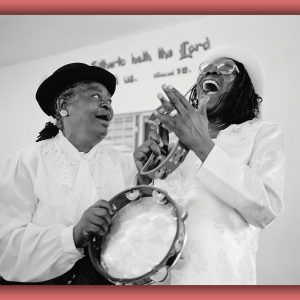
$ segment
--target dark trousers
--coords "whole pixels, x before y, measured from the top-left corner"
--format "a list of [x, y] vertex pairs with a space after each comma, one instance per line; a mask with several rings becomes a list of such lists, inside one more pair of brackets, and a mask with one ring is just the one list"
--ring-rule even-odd
[[27, 283], [21, 282], [17, 282], [7, 281], [0, 277], [0, 285], [111, 285], [113, 284], [109, 281], [98, 272], [96, 270], [92, 264], [86, 247], [85, 252], [85, 256], [77, 261], [73, 267], [69, 271], [62, 275], [56, 278], [42, 282]]

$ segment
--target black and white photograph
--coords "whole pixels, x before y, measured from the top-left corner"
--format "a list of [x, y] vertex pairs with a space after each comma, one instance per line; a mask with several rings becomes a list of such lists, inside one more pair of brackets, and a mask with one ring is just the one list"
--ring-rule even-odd
[[300, 195], [299, 191], [300, 141], [298, 134], [300, 125], [298, 93], [300, 76], [300, 15], [0, 15], [0, 120], [0, 285], [182, 285], [186, 286], [231, 285], [288, 286], [300, 284]]

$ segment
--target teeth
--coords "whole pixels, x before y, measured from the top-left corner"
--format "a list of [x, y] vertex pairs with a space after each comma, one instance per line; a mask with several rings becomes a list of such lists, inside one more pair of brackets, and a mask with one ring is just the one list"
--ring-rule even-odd
[[220, 88], [217, 82], [213, 80], [205, 80], [203, 83], [202, 87], [204, 91], [210, 91], [210, 89], [207, 89], [207, 84], [214, 84], [212, 85], [216, 86], [217, 90], [221, 89]]

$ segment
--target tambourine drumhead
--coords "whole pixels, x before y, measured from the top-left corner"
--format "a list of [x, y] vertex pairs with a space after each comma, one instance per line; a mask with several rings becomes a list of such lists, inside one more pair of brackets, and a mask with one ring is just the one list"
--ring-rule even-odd
[[133, 278], [142, 276], [149, 272], [162, 261], [170, 249], [175, 238], [177, 226], [172, 205], [169, 203], [165, 205], [158, 204], [156, 200], [151, 197], [147, 197], [138, 202], [133, 202], [122, 208], [120, 212], [114, 217], [109, 233], [105, 238], [102, 244], [102, 252], [101, 261], [104, 268], [111, 276], [118, 278]]
[[112, 198], [110, 202], [116, 206], [116, 212], [114, 216], [108, 233], [102, 238], [94, 238], [89, 245], [89, 250], [93, 265], [105, 277], [116, 284], [149, 284], [154, 282], [163, 280], [179, 258], [185, 242], [186, 237], [185, 232], [185, 223], [186, 213], [180, 210], [169, 196], [163, 191], [157, 188], [149, 186], [139, 186], [126, 190]]

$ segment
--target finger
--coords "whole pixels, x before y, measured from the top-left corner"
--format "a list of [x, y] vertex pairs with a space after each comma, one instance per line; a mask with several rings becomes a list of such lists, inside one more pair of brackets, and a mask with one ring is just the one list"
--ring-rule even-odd
[[92, 207], [93, 208], [101, 208], [106, 209], [109, 213], [113, 214], [114, 213], [114, 209], [110, 203], [108, 201], [104, 200], [100, 199], [102, 200], [98, 200]]
[[183, 106], [187, 109], [191, 109], [191, 105], [187, 99], [186, 100], [185, 96], [180, 93], [177, 89], [170, 85], [169, 84], [168, 89], [172, 91], [175, 96], [179, 99]]
[[139, 151], [135, 151], [134, 156], [134, 160], [142, 163], [146, 163], [147, 160], [150, 155], [151, 152], [149, 147], [149, 154], [147, 154], [144, 152]]
[[90, 220], [90, 223], [88, 227], [88, 231], [93, 234], [96, 235], [102, 236], [106, 234], [108, 231], [109, 227], [105, 220], [102, 219], [95, 216], [94, 217], [94, 218]]
[[163, 84], [162, 87], [164, 91], [169, 99], [172, 105], [175, 106], [175, 107], [179, 113], [180, 114], [182, 115], [186, 110], [186, 109], [181, 102], [178, 97], [174, 94], [173, 89], [175, 89], [171, 86], [170, 85], [168, 86], [165, 84]]
[[138, 171], [139, 173], [141, 171], [145, 164], [144, 162], [143, 164], [143, 162], [139, 160], [135, 160], [135, 164]]
[[154, 113], [163, 125], [163, 127], [167, 128], [170, 131], [174, 131], [175, 125], [175, 121], [174, 117], [173, 117], [166, 115], [160, 113], [156, 111], [154, 111]]
[[114, 207], [113, 209], [112, 207], [112, 211], [109, 212], [107, 209], [101, 208], [94, 208], [93, 210], [93, 214], [98, 218], [100, 218], [104, 220], [105, 220], [105, 221], [109, 226], [111, 223], [111, 216], [115, 211]]
[[161, 109], [156, 109], [161, 113], [163, 110], [164, 109], [167, 114], [170, 114], [173, 110], [177, 110], [176, 109], [172, 103], [165, 98], [160, 92], [157, 96], [157, 97], [160, 101], [163, 107], [162, 111]]
[[[152, 123], [150, 123], [150, 130], [156, 132], [157, 132], [157, 126]], [[159, 123], [159, 121], [160, 120], [156, 119], [156, 122]], [[159, 125], [158, 123], [157, 125]]]
[[162, 138], [158, 133], [151, 131], [149, 135], [149, 139], [153, 139], [158, 145], [161, 149], [164, 145]]
[[150, 147], [149, 149], [149, 155], [147, 155], [143, 152], [135, 151], [134, 156], [134, 161], [136, 166], [139, 172], [141, 170], [146, 163], [151, 154]]
[[198, 110], [202, 115], [206, 115], [206, 110], [207, 104], [210, 98], [209, 96], [205, 96], [199, 100]]
[[147, 121], [149, 125], [151, 131], [158, 132], [158, 127], [160, 122], [156, 117], [154, 114], [155, 120], [150, 122], [148, 121]]
[[152, 153], [153, 153], [157, 156], [159, 156], [161, 153], [160, 149], [155, 140], [150, 139], [145, 142], [145, 143], [138, 147], [134, 153], [134, 161], [138, 170], [140, 171], [143, 167]]
[[161, 139], [158, 133], [154, 131], [151, 131], [149, 135], [149, 139], [155, 140], [154, 141], [158, 144], [160, 144], [161, 140]]
[[159, 145], [158, 145], [160, 141], [160, 137], [157, 138], [154, 133], [153, 134], [152, 132], [151, 137], [154, 137], [155, 136], [155, 140], [151, 138], [147, 140], [138, 148], [139, 150], [140, 151], [144, 153], [148, 156], [152, 153], [150, 152], [152, 152], [157, 155], [160, 155], [160, 149]]

